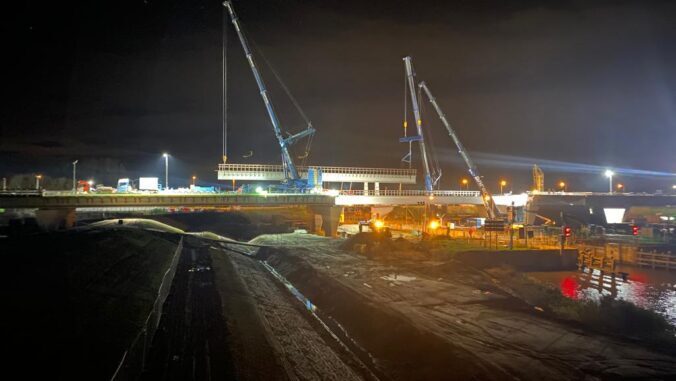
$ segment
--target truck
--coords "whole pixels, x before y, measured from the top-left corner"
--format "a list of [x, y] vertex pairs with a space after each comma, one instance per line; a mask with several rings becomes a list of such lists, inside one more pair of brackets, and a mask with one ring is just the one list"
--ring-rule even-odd
[[138, 184], [138, 190], [142, 192], [148, 192], [155, 193], [160, 190], [159, 183], [159, 178], [155, 177], [140, 177]]
[[93, 185], [91, 182], [83, 180], [78, 180], [77, 183], [77, 193], [88, 193], [92, 190], [91, 187]]
[[119, 178], [117, 186], [117, 193], [157, 193], [160, 189], [159, 182], [159, 178], [155, 177], [142, 177], [137, 180], [138, 188], [134, 188], [134, 182], [128, 178]]
[[129, 178], [120, 178], [119, 180], [118, 178], [117, 189], [117, 193], [126, 193], [131, 192], [133, 191], [133, 187], [131, 183]]

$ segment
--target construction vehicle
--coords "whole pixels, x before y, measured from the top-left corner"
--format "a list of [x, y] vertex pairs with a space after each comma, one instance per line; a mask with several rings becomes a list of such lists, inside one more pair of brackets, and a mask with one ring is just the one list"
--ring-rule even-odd
[[391, 233], [390, 228], [386, 226], [384, 220], [377, 217], [367, 220], [363, 221], [359, 221], [358, 227], [360, 233], [364, 232], [364, 227], [368, 227], [368, 230], [373, 233], [382, 235], [386, 237], [391, 237]]
[[[291, 155], [289, 151], [289, 147], [304, 137], [313, 137], [315, 130], [306, 118], [307, 128], [301, 132], [284, 137], [280, 122], [275, 111], [267, 90], [263, 79], [258, 69], [246, 38], [243, 32], [238, 18], [236, 14], [231, 1], [224, 1], [223, 5], [227, 10], [240, 42], [256, 82], [278, 143], [280, 147], [282, 159], [282, 164], [286, 180], [275, 190], [280, 191], [288, 190], [301, 191], [309, 191], [308, 186], [306, 181], [302, 180], [294, 163]], [[300, 109], [302, 115], [305, 116]]]

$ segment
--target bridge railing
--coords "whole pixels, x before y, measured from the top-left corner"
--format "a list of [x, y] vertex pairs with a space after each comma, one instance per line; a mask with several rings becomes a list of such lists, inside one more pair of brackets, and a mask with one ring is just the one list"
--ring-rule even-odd
[[[368, 190], [347, 190], [339, 191], [339, 195], [346, 196], [429, 196], [430, 192], [422, 190], [376, 190], [370, 189]], [[480, 191], [454, 190], [437, 190], [430, 193], [435, 197], [480, 197]]]
[[[350, 167], [328, 166], [298, 166], [298, 171], [302, 173], [307, 173], [310, 168], [315, 169], [321, 169], [322, 173], [351, 174], [376, 175], [401, 176], [416, 176], [416, 169], [384, 168]], [[279, 165], [253, 164], [218, 164], [218, 171], [237, 172], [271, 172], [276, 173], [283, 172], [283, 167]]]

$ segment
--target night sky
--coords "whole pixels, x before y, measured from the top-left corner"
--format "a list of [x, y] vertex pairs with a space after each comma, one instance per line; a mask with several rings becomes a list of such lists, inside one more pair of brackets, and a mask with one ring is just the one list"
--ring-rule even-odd
[[[473, 155], [490, 188], [496, 190], [499, 177], [505, 177], [516, 192], [530, 188], [532, 163], [543, 166], [548, 187], [565, 178], [571, 190], [608, 190], [601, 168], [614, 167], [629, 192], [671, 188], [676, 176], [676, 2], [664, 1], [360, 1], [240, 0], [234, 4], [250, 40], [256, 44], [293, 93], [317, 129], [308, 163], [322, 165], [398, 167], [408, 147], [400, 142], [404, 109], [404, 55], [411, 55], [419, 80], [426, 80], [461, 139]], [[219, 1], [136, 1], [37, 2], [24, 0], [3, 11], [3, 99], [0, 120], [0, 175], [35, 171], [54, 176], [69, 176], [72, 161], [79, 158], [83, 179], [98, 166], [123, 164], [131, 177], [163, 174], [162, 151], [171, 153], [171, 182], [187, 184], [192, 173], [205, 183], [216, 183], [215, 169], [221, 155], [221, 55], [223, 10]], [[232, 26], [228, 23], [229, 115], [229, 156], [231, 162], [280, 163], [279, 151], [255, 84]], [[458, 179], [466, 173], [455, 149], [428, 103], [423, 111], [444, 176], [441, 188], [458, 188]], [[264, 62], [257, 57], [285, 129], [295, 133], [305, 126]], [[621, 168], [648, 170], [654, 174], [632, 175]], [[420, 163], [416, 148], [414, 165]]]

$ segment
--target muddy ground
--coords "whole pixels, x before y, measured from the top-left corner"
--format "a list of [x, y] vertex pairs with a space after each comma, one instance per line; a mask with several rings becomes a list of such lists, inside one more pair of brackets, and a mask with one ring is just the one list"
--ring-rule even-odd
[[[604, 335], [561, 321], [514, 294], [509, 285], [486, 272], [457, 263], [442, 253], [423, 255], [408, 242], [398, 241], [381, 247], [378, 255], [367, 256], [350, 251], [343, 239], [330, 239], [307, 234], [273, 234], [256, 237], [246, 246], [186, 234], [169, 226], [128, 220], [122, 227], [113, 222], [88, 230], [39, 236], [26, 240], [2, 242], [5, 258], [3, 293], [8, 307], [4, 322], [5, 342], [17, 364], [6, 363], [5, 369], [20, 366], [54, 378], [66, 378], [109, 379], [141, 325], [157, 294], [155, 288], [180, 240], [182, 247], [168, 297], [163, 302], [156, 335], [149, 337], [138, 373], [123, 373], [130, 379], [155, 380], [204, 380], [227, 379], [250, 380], [428, 380], [451, 379], [497, 380], [512, 379], [613, 379], [620, 378], [671, 379], [676, 376], [676, 358], [615, 336]], [[42, 249], [42, 254], [32, 257], [24, 252], [31, 245]], [[48, 365], [41, 368], [25, 366], [38, 363]]]
[[251, 242], [275, 246], [284, 250], [266, 250], [260, 256], [285, 277], [318, 307], [322, 314], [339, 324], [373, 358], [369, 366], [391, 379], [479, 379], [483, 380], [524, 379], [614, 379], [619, 377], [667, 379], [676, 376], [676, 358], [655, 352], [618, 338], [601, 335], [551, 319], [544, 312], [511, 294], [508, 289], [484, 273], [447, 260], [425, 260], [386, 255], [371, 259], [341, 249], [341, 241], [297, 234], [260, 236]]

